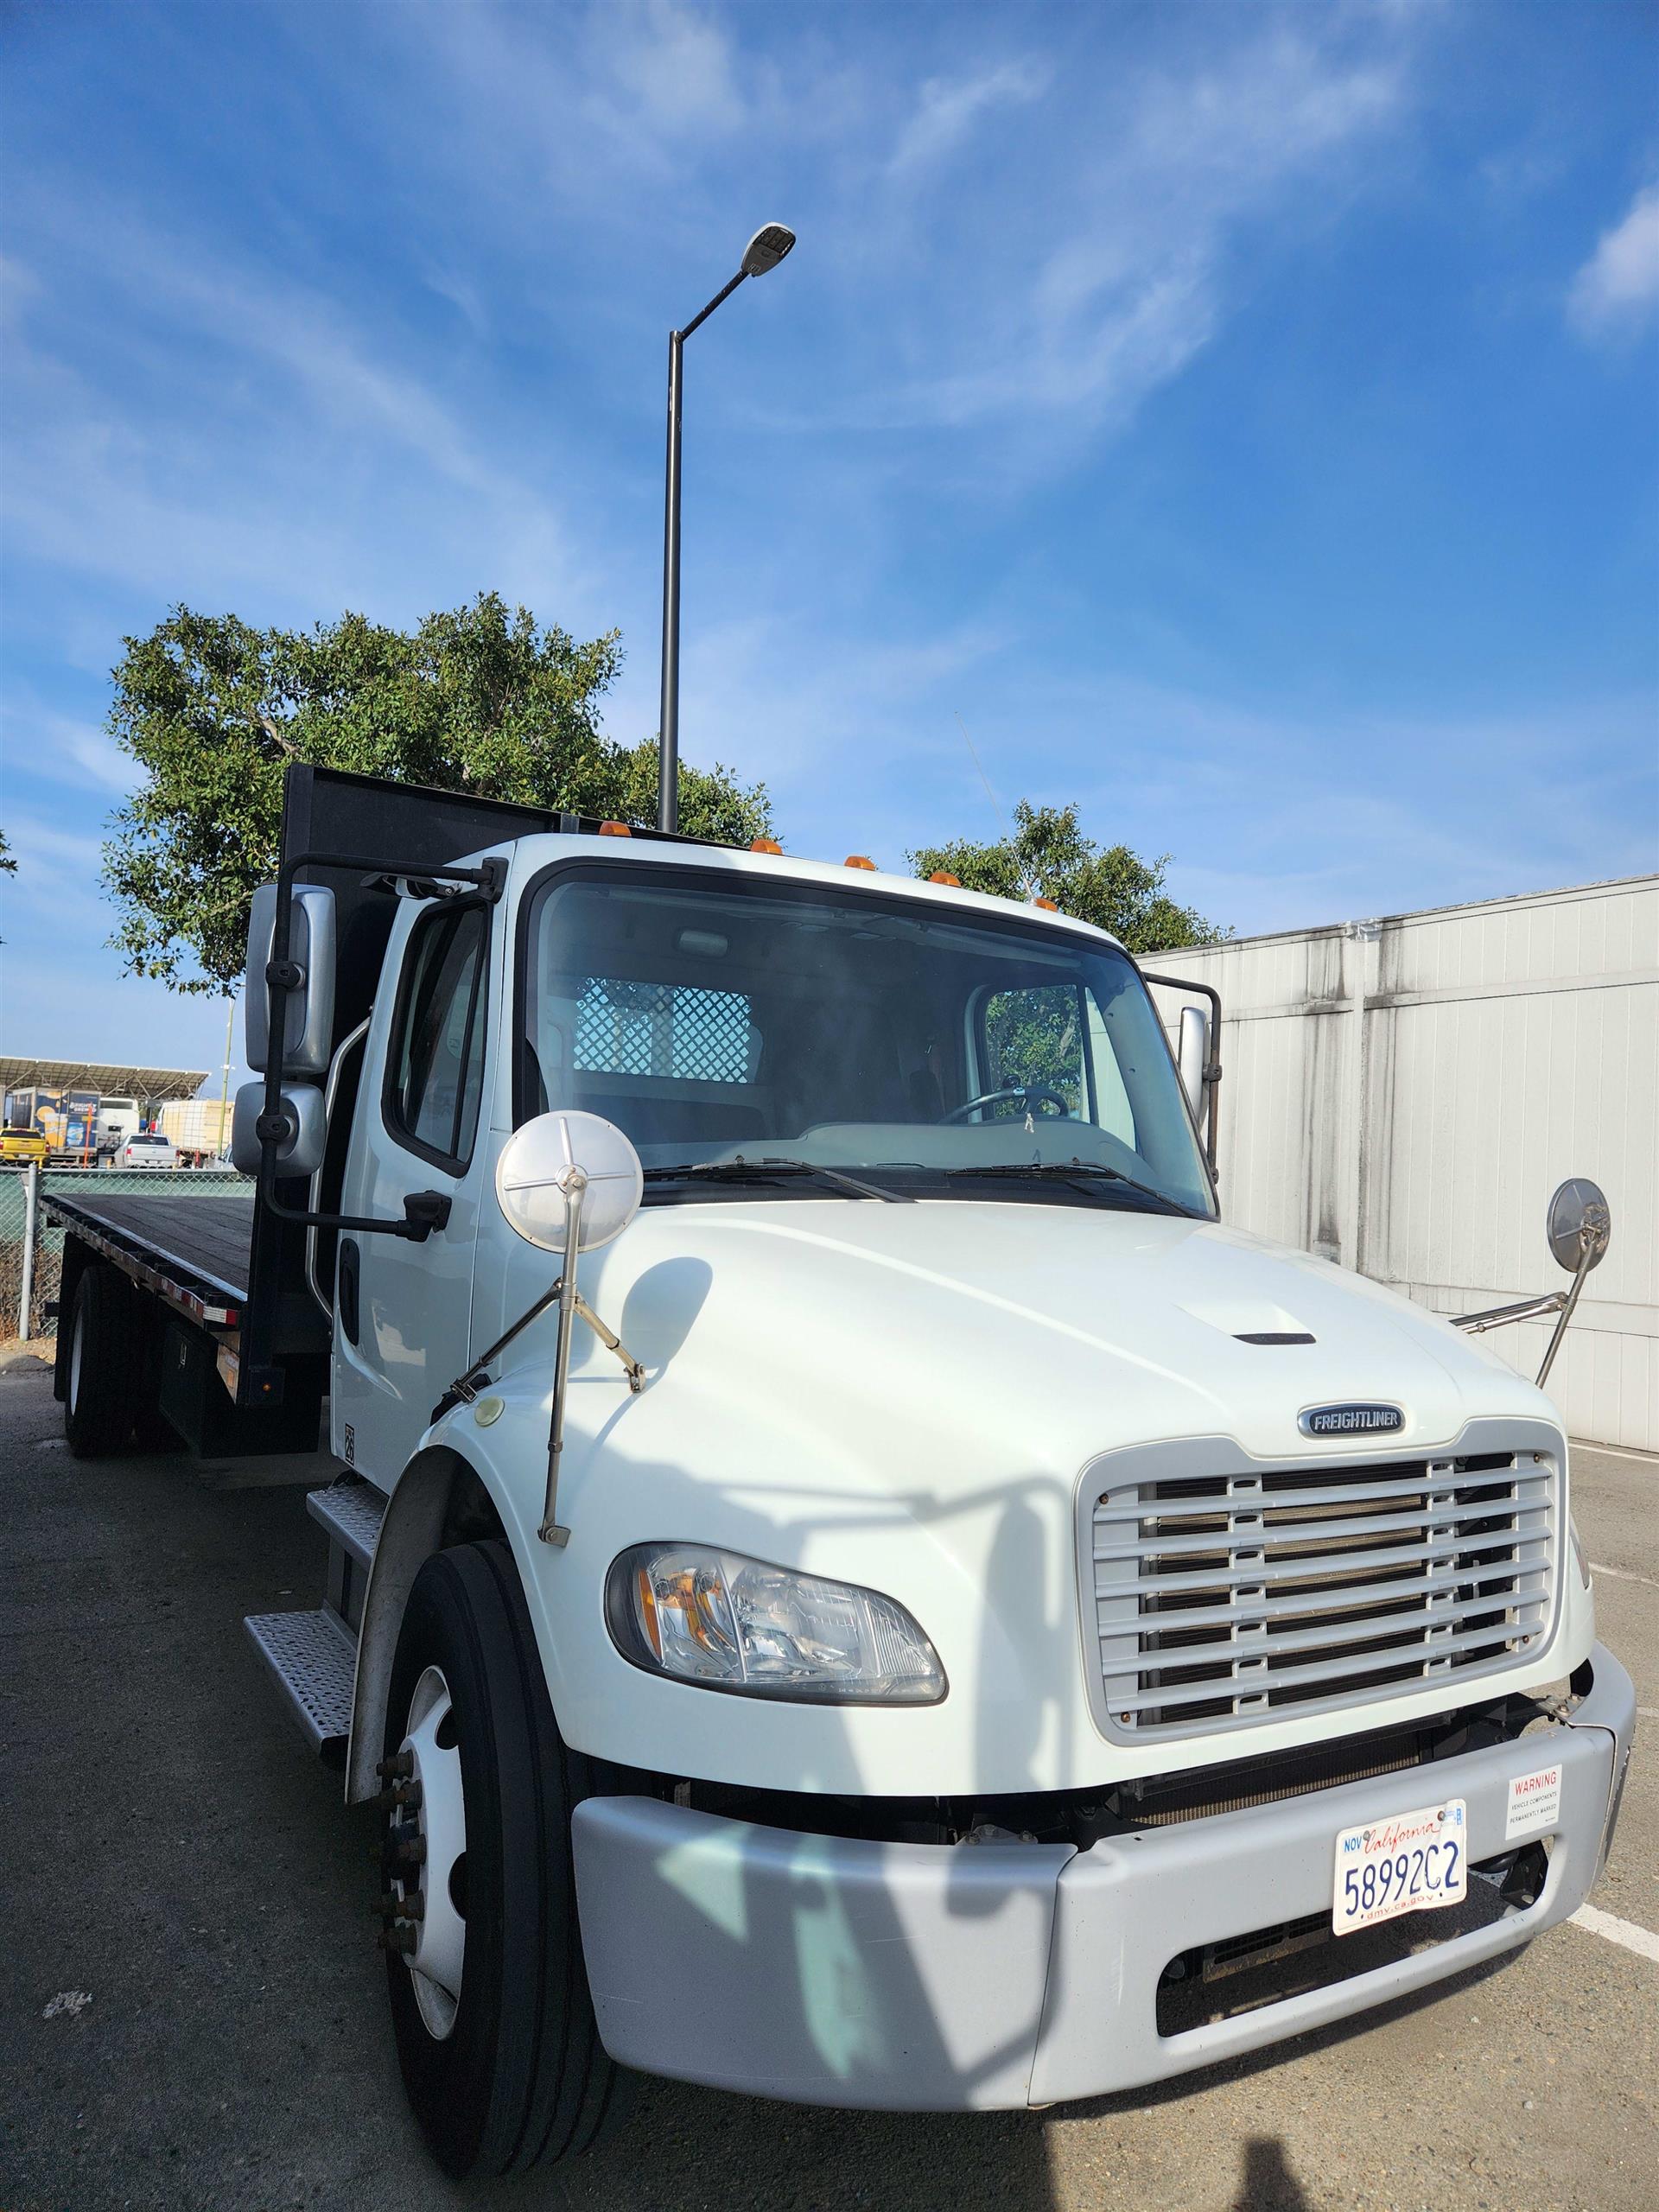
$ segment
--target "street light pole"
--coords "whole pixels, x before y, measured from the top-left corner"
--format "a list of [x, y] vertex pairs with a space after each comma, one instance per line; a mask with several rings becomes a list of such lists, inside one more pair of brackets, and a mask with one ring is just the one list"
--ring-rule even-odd
[[659, 727], [659, 781], [658, 827], [671, 832], [678, 828], [678, 734], [683, 365], [684, 341], [746, 279], [769, 272], [795, 246], [795, 233], [784, 225], [768, 224], [754, 234], [746, 249], [739, 271], [684, 327], [670, 333], [665, 482], [663, 615]]

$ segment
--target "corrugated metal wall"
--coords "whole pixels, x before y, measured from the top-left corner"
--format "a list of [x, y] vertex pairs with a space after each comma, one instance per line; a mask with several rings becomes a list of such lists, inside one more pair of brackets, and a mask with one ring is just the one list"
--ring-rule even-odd
[[[1231, 943], [1201, 953], [1161, 954], [1147, 964], [1217, 987], [1224, 1007], [1219, 1161], [1224, 1214], [1237, 1225], [1350, 1264], [1440, 1312], [1471, 1311], [1565, 1285], [1543, 1240], [1544, 1208], [1557, 1183], [1577, 1173], [1601, 1183], [1613, 1211], [1613, 1244], [1588, 1285], [1550, 1382], [1572, 1433], [1588, 1440], [1659, 1452], [1659, 875]], [[1481, 1339], [1522, 1370], [1535, 1372], [1548, 1335], [1544, 1325], [1522, 1325]]]

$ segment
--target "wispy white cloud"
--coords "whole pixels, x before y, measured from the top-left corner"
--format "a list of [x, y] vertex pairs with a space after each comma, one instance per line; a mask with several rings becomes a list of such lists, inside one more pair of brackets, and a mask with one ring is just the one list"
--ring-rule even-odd
[[[5, 501], [13, 540], [41, 562], [171, 599], [254, 591], [282, 610], [296, 604], [319, 613], [412, 594], [418, 607], [451, 570], [467, 578], [459, 595], [493, 581], [549, 606], [563, 597], [572, 571], [564, 528], [550, 499], [477, 421], [362, 332], [338, 301], [94, 209], [82, 219], [107, 233], [109, 283], [134, 331], [113, 383], [94, 359], [61, 357], [47, 334], [52, 293], [24, 270], [6, 355], [13, 421], [29, 433], [14, 440]], [[156, 346], [165, 346], [168, 404], [146, 405], [137, 397]]]
[[736, 82], [731, 43], [725, 28], [707, 10], [671, 0], [650, 0], [644, 8], [603, 10], [604, 35], [596, 50], [620, 90], [636, 105], [641, 120], [680, 136], [690, 129], [729, 130], [741, 121], [745, 108]]
[[53, 712], [8, 717], [7, 741], [15, 759], [25, 763], [30, 773], [95, 791], [125, 796], [142, 780], [138, 766], [102, 730]]
[[969, 137], [978, 120], [989, 110], [1002, 105], [1030, 104], [1046, 90], [1052, 74], [1047, 65], [1032, 57], [1006, 62], [976, 74], [955, 78], [934, 77], [922, 84], [914, 110], [904, 126], [888, 166], [890, 175], [901, 178], [939, 163]]
[[1639, 190], [1621, 220], [1601, 235], [1594, 251], [1573, 278], [1567, 302], [1570, 319], [1582, 334], [1593, 339], [1626, 335], [1659, 310], [1659, 180]]
[[[1121, 429], [1150, 393], [1179, 375], [1217, 335], [1248, 290], [1249, 249], [1269, 229], [1281, 245], [1324, 224], [1366, 180], [1361, 151], [1410, 113], [1414, 22], [1378, 18], [1357, 36], [1345, 15], [1332, 29], [1274, 17], [1225, 39], [1199, 69], [1146, 62], [1103, 78], [1081, 115], [1066, 73], [1020, 62], [928, 85], [904, 130], [887, 175], [918, 202], [887, 213], [914, 232], [917, 277], [894, 321], [894, 342], [874, 356], [881, 377], [832, 404], [832, 419], [852, 428], [1001, 430], [1013, 424], [1020, 444], [1036, 451], [1052, 429]], [[964, 142], [994, 105], [1018, 101], [1031, 111], [1019, 126], [1017, 190], [999, 162], [985, 163], [959, 187], [944, 218], [921, 188], [932, 167]], [[1005, 444], [999, 465], [1018, 459]]]

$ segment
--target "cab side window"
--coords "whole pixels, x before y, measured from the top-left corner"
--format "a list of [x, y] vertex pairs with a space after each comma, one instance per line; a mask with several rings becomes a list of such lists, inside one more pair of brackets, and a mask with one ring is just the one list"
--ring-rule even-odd
[[460, 1168], [469, 1160], [476, 1133], [482, 1089], [488, 918], [486, 908], [474, 904], [454, 909], [438, 908], [417, 924], [406, 949], [385, 1099], [386, 1117], [393, 1133], [412, 1149], [438, 1162]]

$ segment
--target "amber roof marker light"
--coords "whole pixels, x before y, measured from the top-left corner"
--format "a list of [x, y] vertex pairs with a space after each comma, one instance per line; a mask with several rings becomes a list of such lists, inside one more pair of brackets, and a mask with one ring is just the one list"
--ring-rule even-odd
[[671, 833], [678, 830], [678, 732], [683, 353], [684, 341], [744, 281], [770, 273], [794, 250], [797, 234], [788, 226], [772, 221], [756, 230], [745, 248], [738, 272], [683, 327], [670, 333], [664, 515], [664, 538], [658, 828]]

